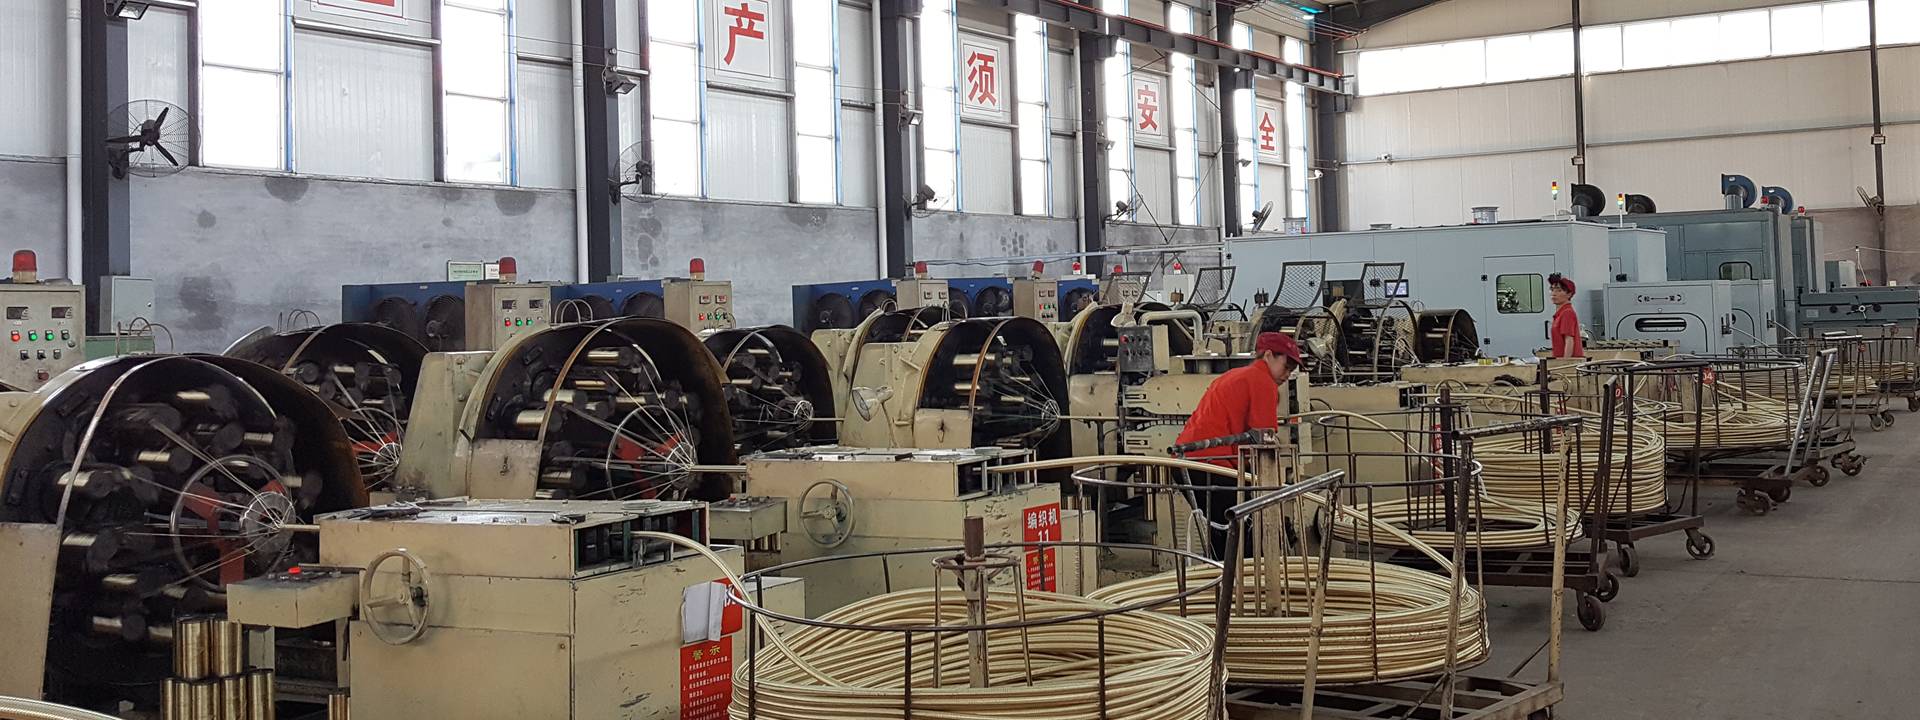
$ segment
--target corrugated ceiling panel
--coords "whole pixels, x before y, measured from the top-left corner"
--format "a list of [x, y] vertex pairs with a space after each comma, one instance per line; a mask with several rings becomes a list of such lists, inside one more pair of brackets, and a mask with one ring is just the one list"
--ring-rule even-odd
[[[1172, 155], [1171, 151], [1140, 146], [1135, 148], [1134, 159], [1133, 188], [1127, 189], [1138, 196], [1141, 206], [1134, 219], [1138, 222], [1162, 225], [1175, 224], [1176, 216], [1172, 199], [1173, 174], [1172, 165]], [[1124, 196], [1119, 192], [1114, 192], [1116, 200]]]
[[1051, 192], [1050, 213], [1053, 217], [1072, 218], [1077, 216], [1079, 183], [1078, 160], [1075, 140], [1070, 137], [1055, 136], [1050, 139], [1049, 163]]
[[[514, 0], [516, 49], [521, 52], [560, 57], [571, 57], [572, 33], [571, 0]], [[625, 17], [616, 17], [617, 41], [627, 39], [618, 35], [620, 29], [617, 23]], [[637, 57], [630, 60], [622, 59], [622, 65], [637, 61]], [[626, 16], [626, 8], [621, 8], [616, 15]], [[623, 6], [638, 4], [632, 3], [618, 3]]]
[[964, 212], [1010, 214], [1014, 212], [1014, 132], [1001, 127], [964, 123], [961, 130], [960, 171], [962, 188], [959, 208]]
[[844, 107], [841, 112], [840, 133], [840, 161], [842, 204], [851, 206], [874, 207], [875, 190], [874, 183], [875, 171], [874, 146], [877, 129], [873, 124], [877, 121], [873, 111], [860, 108]]
[[712, 198], [777, 202], [787, 202], [790, 198], [790, 149], [792, 137], [787, 102], [782, 99], [710, 88], [707, 95], [706, 133], [708, 194]]
[[517, 137], [517, 182], [521, 186], [551, 188], [571, 188], [574, 184], [574, 157], [570, 67], [523, 61], [518, 66], [517, 85], [519, 96], [516, 105]]
[[842, 99], [848, 101], [872, 102], [874, 89], [871, 12], [863, 8], [841, 5], [838, 12], [838, 82]]
[[128, 23], [128, 57], [127, 98], [132, 99], [159, 99], [184, 108], [188, 107], [187, 14], [183, 11], [153, 6], [139, 22]]
[[0, 130], [0, 154], [43, 156], [62, 155], [65, 145], [65, 4], [48, 0], [10, 0], [0, 3]]

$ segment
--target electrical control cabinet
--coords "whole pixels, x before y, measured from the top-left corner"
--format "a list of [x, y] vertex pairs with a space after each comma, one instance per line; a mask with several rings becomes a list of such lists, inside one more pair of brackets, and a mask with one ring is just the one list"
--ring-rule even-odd
[[723, 330], [735, 328], [731, 284], [727, 281], [687, 280], [667, 280], [664, 285], [666, 318], [696, 333], [708, 330]]
[[1698, 280], [1657, 283], [1613, 283], [1604, 289], [1608, 336], [1617, 339], [1671, 341], [1679, 352], [1697, 354], [1724, 354], [1732, 347], [1751, 343], [1745, 338], [1735, 336], [1732, 282], [1723, 280]]
[[1053, 279], [1021, 279], [1013, 281], [1014, 315], [1052, 323], [1060, 319], [1059, 282]]
[[896, 309], [905, 310], [932, 307], [944, 308], [948, 306], [950, 295], [948, 283], [943, 280], [913, 279], [897, 281], [897, 290], [895, 298]]
[[105, 276], [100, 279], [96, 322], [96, 332], [103, 335], [118, 334], [139, 319], [154, 320], [155, 288], [153, 279], [122, 276]]
[[467, 285], [465, 306], [466, 346], [469, 350], [498, 349], [515, 337], [544, 328], [551, 322], [552, 314], [551, 304], [552, 286], [541, 284], [471, 283]]
[[0, 306], [4, 308], [6, 351], [0, 354], [0, 383], [23, 390], [35, 390], [51, 378], [85, 360], [85, 288], [77, 285], [25, 284], [0, 284]]

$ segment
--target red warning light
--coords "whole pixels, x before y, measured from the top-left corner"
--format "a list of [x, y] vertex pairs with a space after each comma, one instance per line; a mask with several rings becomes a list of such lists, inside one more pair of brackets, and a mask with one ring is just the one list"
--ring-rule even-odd
[[13, 255], [12, 271], [17, 272], [33, 272], [37, 271], [37, 257], [35, 252], [31, 250], [18, 250]]
[[691, 279], [698, 280], [704, 280], [706, 272], [704, 259], [696, 257], [689, 260], [689, 275]]

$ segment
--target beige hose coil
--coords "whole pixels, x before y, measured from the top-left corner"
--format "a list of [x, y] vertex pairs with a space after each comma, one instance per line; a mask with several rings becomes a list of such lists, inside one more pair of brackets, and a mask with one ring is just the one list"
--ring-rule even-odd
[[[1490, 496], [1482, 496], [1478, 507], [1470, 507], [1464, 514], [1468, 516], [1467, 546], [1488, 550], [1521, 550], [1542, 548], [1552, 545], [1552, 532], [1557, 526], [1569, 542], [1583, 535], [1577, 508], [1569, 508], [1557, 518], [1537, 504], [1532, 507]], [[1444, 498], [1430, 497], [1378, 501], [1354, 508], [1376, 523], [1392, 526], [1402, 532], [1371, 532], [1367, 522], [1353, 515], [1343, 515], [1333, 529], [1334, 536], [1344, 542], [1400, 549], [1417, 549], [1418, 545], [1404, 539], [1410, 538], [1431, 547], [1451, 547], [1453, 532], [1433, 528], [1446, 514]], [[1475, 528], [1475, 520], [1485, 524]]]
[[[1347, 683], [1426, 676], [1445, 669], [1450, 582], [1447, 576], [1392, 565], [1342, 558], [1331, 559], [1317, 682]], [[1313, 583], [1318, 578], [1319, 558], [1277, 558], [1283, 569], [1268, 575], [1266, 589], [1283, 592], [1287, 612], [1261, 616], [1236, 615], [1231, 624], [1226, 660], [1230, 682], [1296, 684], [1305, 682]], [[1462, 667], [1485, 659], [1489, 646], [1483, 616], [1484, 601], [1477, 591], [1465, 587], [1461, 601], [1457, 660]], [[1097, 599], [1124, 604], [1166, 595], [1177, 590], [1175, 575], [1163, 574], [1108, 586], [1090, 595]], [[1247, 607], [1261, 596], [1256, 577], [1262, 569], [1250, 558], [1240, 572], [1240, 606]], [[1186, 615], [1210, 626], [1214, 625], [1216, 596], [1207, 596], [1188, 602]], [[1207, 582], [1219, 577], [1217, 568], [1189, 570], [1188, 582]]]
[[[1025, 645], [1019, 628], [988, 632], [989, 688], [968, 687], [967, 633], [942, 635], [939, 668], [945, 671], [943, 687], [933, 687], [936, 669], [935, 638], [928, 633], [913, 634], [913, 718], [931, 720], [1090, 720], [1100, 717], [1101, 706], [1096, 623], [1088, 620], [1025, 629]], [[802, 626], [782, 632], [793, 651], [842, 684], [822, 684], [780, 652], [762, 652], [757, 659], [757, 717], [769, 720], [891, 720], [905, 717], [903, 633], [847, 630]], [[1134, 720], [1203, 720], [1209, 717], [1212, 632], [1199, 624], [1165, 614], [1142, 611], [1105, 617], [1107, 717]], [[958, 592], [946, 592], [936, 614], [933, 589], [916, 589], [877, 596], [845, 606], [819, 619], [830, 622], [901, 627], [966, 624], [967, 607]], [[1051, 593], [1027, 592], [1025, 615], [1030, 620], [1070, 616], [1112, 607], [1101, 602]], [[997, 590], [989, 595], [989, 623], [1012, 622], [1019, 617], [1014, 595]], [[735, 672], [730, 718], [747, 718], [748, 665], [743, 661]]]
[[[1482, 482], [1488, 496], [1528, 507], [1552, 502], [1553, 486], [1547, 479], [1556, 474], [1558, 458], [1543, 451], [1532, 435], [1504, 435], [1476, 441], [1473, 454], [1482, 467]], [[1616, 481], [1609, 485], [1609, 514], [1646, 513], [1661, 510], [1666, 505], [1666, 449], [1665, 428], [1656, 421], [1640, 421], [1639, 432], [1632, 433], [1632, 446], [1627, 448], [1628, 432], [1617, 432], [1611, 463]], [[1600, 459], [1600, 439], [1595, 428], [1599, 423], [1597, 412], [1571, 407], [1566, 411], [1590, 417], [1588, 431], [1577, 436], [1574, 458], [1575, 475], [1569, 478], [1568, 499], [1569, 509], [1598, 511], [1597, 498], [1591, 503], [1587, 499]], [[1523, 398], [1481, 393], [1460, 393], [1453, 396], [1488, 409], [1510, 412], [1536, 413], [1538, 409]], [[1629, 465], [1633, 473], [1631, 494], [1622, 480]], [[1572, 443], [1576, 436], [1568, 435], [1567, 440]], [[1624, 428], [1624, 419], [1615, 419]]]

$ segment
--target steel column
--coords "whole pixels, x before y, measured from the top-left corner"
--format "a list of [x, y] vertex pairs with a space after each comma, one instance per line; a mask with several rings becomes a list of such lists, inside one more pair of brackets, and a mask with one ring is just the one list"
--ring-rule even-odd
[[1577, 182], [1587, 183], [1586, 162], [1587, 150], [1584, 107], [1585, 93], [1581, 34], [1583, 26], [1581, 7], [1581, 0], [1571, 0], [1571, 15], [1573, 67], [1573, 102], [1575, 141], [1575, 153], [1571, 161], [1576, 170]]
[[619, 110], [618, 95], [607, 86], [603, 73], [615, 65], [613, 51], [617, 46], [616, 0], [579, 0], [583, 41], [581, 71], [583, 89], [586, 162], [585, 170], [587, 209], [587, 277], [594, 282], [622, 275], [623, 262], [621, 222], [618, 187], [620, 146], [618, 114]]
[[95, 329], [103, 316], [97, 306], [102, 276], [130, 274], [129, 228], [129, 180], [113, 177], [108, 161], [107, 138], [117, 132], [107, 126], [108, 113], [127, 102], [127, 21], [109, 17], [102, 2], [82, 2], [82, 149], [82, 262], [77, 274], [70, 268], [68, 274], [88, 287], [89, 318], [95, 318]]
[[1109, 142], [1118, 142], [1106, 137], [1105, 108], [1104, 61], [1113, 55], [1114, 45], [1111, 37], [1093, 32], [1080, 32], [1078, 36], [1078, 89], [1080, 110], [1082, 249], [1088, 253], [1099, 253], [1105, 250], [1106, 220], [1110, 205], [1107, 183]]
[[878, 0], [879, 37], [877, 61], [881, 69], [881, 95], [876, 111], [881, 117], [882, 166], [878, 201], [882, 208], [883, 230], [882, 264], [889, 278], [908, 278], [913, 257], [913, 235], [911, 205], [919, 185], [909, 153], [908, 132], [913, 105], [908, 87], [908, 69], [913, 66], [903, 41], [909, 18], [918, 14], [918, 0]]
[[[1236, 105], [1237, 90], [1250, 86], [1250, 77], [1244, 70], [1222, 66], [1218, 69], [1220, 158], [1223, 208], [1222, 230], [1228, 238], [1242, 235], [1245, 209], [1240, 206], [1239, 116], [1243, 110]], [[1234, 6], [1225, 2], [1215, 4], [1215, 39], [1222, 44], [1231, 45], [1236, 13]]]
[[[1884, 152], [1886, 140], [1883, 121], [1880, 75], [1879, 48], [1877, 38], [1877, 0], [1868, 0], [1869, 32], [1869, 51], [1873, 121], [1873, 135], [1870, 141], [1874, 150], [1876, 197], [1880, 199], [1876, 210], [1877, 219], [1876, 240], [1879, 253], [1878, 281], [1884, 286], [1889, 278], [1888, 240], [1887, 236], [1885, 170]], [[1794, 208], [1783, 208], [1783, 212], [1793, 213]]]
[[[1314, 228], [1323, 232], [1344, 230], [1341, 195], [1344, 190], [1341, 185], [1346, 155], [1343, 128], [1339, 117], [1350, 108], [1351, 98], [1341, 94], [1318, 97], [1313, 131], [1315, 138], [1315, 155], [1324, 171], [1322, 179], [1313, 189], [1312, 195], [1319, 214], [1312, 224]], [[1325, 68], [1333, 67], [1339, 63], [1336, 41], [1324, 37], [1308, 44], [1314, 65]]]

